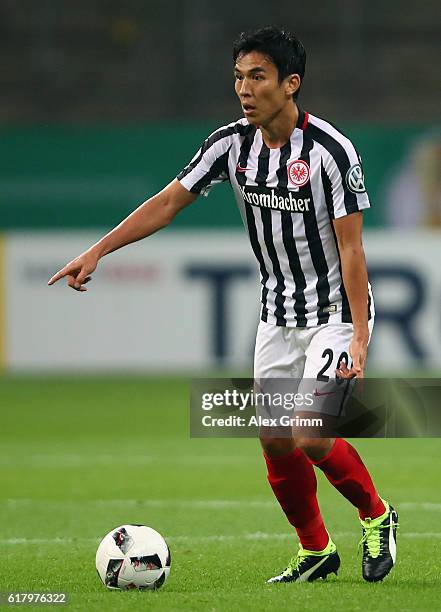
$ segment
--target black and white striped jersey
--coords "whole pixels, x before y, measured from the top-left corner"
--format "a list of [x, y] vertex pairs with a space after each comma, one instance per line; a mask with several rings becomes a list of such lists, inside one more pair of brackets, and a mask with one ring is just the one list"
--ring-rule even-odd
[[[289, 141], [282, 148], [270, 149], [264, 143], [260, 129], [241, 119], [217, 130], [207, 138], [190, 163], [177, 177], [183, 186], [191, 192], [206, 195], [215, 184], [230, 180], [260, 271], [262, 288], [261, 320], [280, 326], [297, 327], [314, 326], [330, 322], [351, 322], [351, 314], [342, 278], [338, 247], [332, 220], [369, 207], [360, 158], [350, 140], [329, 123], [300, 110], [298, 122]], [[369, 285], [369, 319], [373, 314], [373, 300]]]

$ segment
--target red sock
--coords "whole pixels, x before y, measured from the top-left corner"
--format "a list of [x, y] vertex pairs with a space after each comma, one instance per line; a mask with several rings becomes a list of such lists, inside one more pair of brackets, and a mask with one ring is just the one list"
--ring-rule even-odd
[[375, 488], [370, 475], [354, 447], [343, 439], [337, 438], [332, 448], [324, 458], [313, 463], [322, 470], [332, 485], [357, 508], [361, 519], [369, 518], [376, 518], [385, 512], [385, 507]]
[[316, 495], [317, 489], [317, 483], [314, 468], [300, 449], [295, 449], [292, 453], [278, 457], [271, 457], [264, 454], [268, 470], [268, 480], [277, 499], [289, 521], [295, 528], [303, 548], [316, 551], [323, 550], [328, 544], [329, 536], [325, 528], [320, 512]]

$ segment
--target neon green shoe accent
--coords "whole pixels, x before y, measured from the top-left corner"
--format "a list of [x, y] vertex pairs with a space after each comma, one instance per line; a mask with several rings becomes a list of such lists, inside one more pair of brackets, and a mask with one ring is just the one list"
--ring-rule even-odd
[[389, 504], [384, 500], [382, 500], [386, 509], [384, 513], [378, 517], [374, 519], [368, 517], [364, 520], [360, 519], [363, 530], [363, 535], [358, 545], [358, 552], [362, 547], [364, 543], [366, 543], [369, 554], [372, 558], [377, 558], [381, 553], [381, 544], [380, 529], [390, 529], [390, 524], [382, 525], [383, 521], [388, 517], [390, 511]]
[[335, 551], [336, 550], [336, 546], [333, 542], [329, 536], [329, 540], [327, 546], [321, 551], [312, 551], [305, 549], [300, 545], [300, 548], [299, 553], [303, 550], [302, 555], [311, 556], [323, 556], [328, 555]]
[[297, 571], [299, 571], [301, 564], [305, 561], [307, 557], [314, 556], [320, 557], [321, 556], [327, 556], [336, 551], [336, 545], [332, 541], [330, 537], [327, 547], [321, 551], [312, 551], [305, 549], [299, 544], [299, 550], [296, 556], [292, 557], [286, 569], [282, 574], [282, 576], [289, 577], [293, 575]]
[[367, 520], [372, 522], [376, 522], [378, 521], [381, 523], [387, 516], [390, 511], [390, 509], [389, 505], [387, 501], [380, 498], [383, 503], [385, 507], [385, 510], [383, 514], [378, 517], [374, 519], [366, 518], [365, 520], [361, 520], [362, 525]]

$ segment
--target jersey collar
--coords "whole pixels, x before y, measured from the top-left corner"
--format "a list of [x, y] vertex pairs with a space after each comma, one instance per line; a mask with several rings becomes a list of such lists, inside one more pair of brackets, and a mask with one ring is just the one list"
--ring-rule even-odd
[[296, 123], [296, 128], [298, 128], [302, 130], [305, 130], [308, 123], [309, 116], [308, 112], [303, 111], [302, 109], [298, 108], [299, 114], [297, 124]]

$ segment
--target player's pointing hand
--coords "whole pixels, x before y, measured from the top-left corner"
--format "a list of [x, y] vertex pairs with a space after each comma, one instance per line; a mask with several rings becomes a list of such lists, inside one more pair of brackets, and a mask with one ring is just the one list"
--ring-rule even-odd
[[88, 291], [84, 285], [91, 280], [91, 275], [97, 267], [98, 261], [98, 257], [90, 250], [85, 252], [67, 264], [60, 270], [48, 281], [48, 285], [52, 285], [62, 278], [66, 276], [68, 286], [80, 292]]

